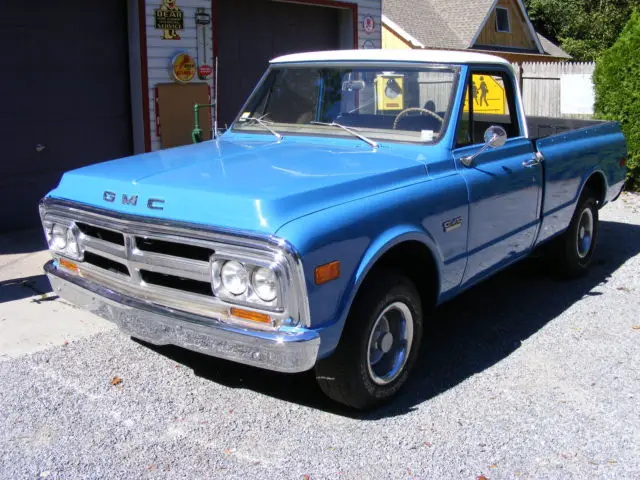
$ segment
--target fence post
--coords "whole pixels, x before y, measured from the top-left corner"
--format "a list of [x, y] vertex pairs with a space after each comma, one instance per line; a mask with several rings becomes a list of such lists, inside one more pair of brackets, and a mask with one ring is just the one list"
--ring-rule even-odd
[[524, 71], [522, 63], [518, 63], [520, 64], [517, 64], [517, 73], [519, 85], [519, 90], [520, 88], [521, 95], [523, 95], [524, 89], [524, 82], [523, 78], [524, 74], [523, 73]]

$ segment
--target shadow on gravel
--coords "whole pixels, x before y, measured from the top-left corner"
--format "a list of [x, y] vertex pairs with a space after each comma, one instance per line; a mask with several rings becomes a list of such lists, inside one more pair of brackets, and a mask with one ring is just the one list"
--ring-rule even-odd
[[35, 229], [23, 230], [5, 233], [0, 233], [0, 255], [7, 254], [16, 254], [31, 253], [48, 249], [42, 229], [39, 228]]
[[542, 262], [531, 259], [510, 268], [477, 286], [436, 310], [433, 316], [433, 327], [427, 331], [423, 344], [423, 349], [410, 381], [403, 393], [390, 404], [370, 413], [362, 414], [344, 409], [324, 397], [311, 372], [297, 375], [285, 375], [211, 358], [176, 347], [157, 347], [143, 343], [148, 347], [193, 369], [197, 375], [229, 387], [248, 389], [280, 399], [363, 420], [372, 420], [406, 414], [423, 402], [455, 386], [471, 376], [492, 366], [515, 351], [522, 342], [585, 296], [598, 294], [591, 291], [600, 285], [607, 283], [613, 273], [630, 258], [640, 253], [640, 225], [601, 221], [599, 242], [592, 269], [586, 277], [566, 282], [553, 280], [540, 266]]
[[18, 300], [44, 294], [51, 292], [51, 286], [45, 274], [29, 277], [14, 279], [0, 282], [0, 303]]

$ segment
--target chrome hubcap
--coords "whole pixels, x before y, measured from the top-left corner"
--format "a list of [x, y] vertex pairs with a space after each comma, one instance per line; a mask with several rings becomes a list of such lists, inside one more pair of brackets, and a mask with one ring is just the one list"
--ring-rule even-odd
[[411, 311], [407, 305], [399, 301], [386, 307], [376, 320], [370, 333], [367, 351], [367, 364], [370, 377], [376, 384], [385, 385], [396, 379], [402, 372], [410, 352], [413, 338], [413, 319]]
[[593, 214], [591, 209], [585, 209], [582, 213], [578, 224], [577, 245], [577, 250], [579, 258], [585, 258], [588, 254], [591, 248], [593, 236], [594, 223]]

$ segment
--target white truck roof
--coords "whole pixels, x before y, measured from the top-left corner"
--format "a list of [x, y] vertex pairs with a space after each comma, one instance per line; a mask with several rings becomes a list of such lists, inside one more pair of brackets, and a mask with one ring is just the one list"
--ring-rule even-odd
[[361, 49], [357, 50], [345, 50], [321, 51], [291, 54], [278, 57], [271, 60], [271, 64], [292, 63], [317, 62], [352, 61], [363, 62], [371, 61], [394, 62], [442, 63], [463, 64], [498, 64], [511, 65], [508, 61], [500, 57], [481, 53], [458, 51], [403, 49], [399, 50], [385, 49]]

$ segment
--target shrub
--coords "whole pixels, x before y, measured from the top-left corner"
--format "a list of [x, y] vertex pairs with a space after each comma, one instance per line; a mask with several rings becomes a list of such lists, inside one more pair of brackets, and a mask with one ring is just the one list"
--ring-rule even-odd
[[639, 59], [640, 51], [640, 11], [635, 10], [615, 44], [598, 59], [594, 77], [596, 96], [595, 112], [598, 117], [609, 120], [614, 120], [620, 122], [628, 144], [629, 151], [628, 160], [629, 174], [626, 188], [640, 190], [640, 63]]

